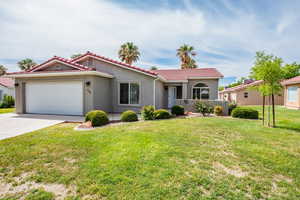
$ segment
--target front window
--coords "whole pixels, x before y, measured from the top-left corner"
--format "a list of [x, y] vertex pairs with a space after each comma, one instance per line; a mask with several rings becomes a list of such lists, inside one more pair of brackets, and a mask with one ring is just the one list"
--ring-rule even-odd
[[248, 92], [245, 92], [244, 94], [244, 98], [248, 98]]
[[136, 105], [134, 104], [139, 104], [139, 95], [140, 97], [139, 84], [137, 83], [120, 83], [119, 92], [119, 103], [122, 104], [128, 105], [129, 104]]
[[176, 99], [182, 99], [182, 86], [176, 86]]
[[202, 83], [199, 83], [195, 85], [192, 90], [193, 99], [195, 99], [208, 100], [209, 98], [209, 89], [207, 85]]
[[297, 97], [298, 93], [297, 94], [298, 87], [288, 87], [288, 93], [287, 91], [288, 95], [288, 101], [291, 102], [296, 102], [297, 101]]

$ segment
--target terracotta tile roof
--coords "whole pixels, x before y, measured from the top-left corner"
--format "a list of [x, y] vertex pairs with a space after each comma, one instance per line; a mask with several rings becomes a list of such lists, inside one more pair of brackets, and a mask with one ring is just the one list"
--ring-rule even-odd
[[160, 75], [166, 79], [169, 80], [179, 81], [180, 80], [187, 80], [190, 78], [194, 78], [199, 77], [203, 78], [208, 77], [206, 78], [213, 77], [222, 78], [223, 76], [217, 69], [213, 68], [200, 68], [196, 69], [174, 69], [158, 70], [154, 70], [152, 71]]
[[80, 56], [73, 59], [72, 58], [72, 62], [77, 62], [83, 58], [87, 56], [92, 56], [100, 59], [104, 61], [105, 61], [119, 65], [123, 66], [127, 68], [135, 70], [148, 74], [152, 75], [156, 75], [158, 74], [152, 71], [140, 68], [135, 66], [129, 65], [125, 63], [114, 60], [109, 58], [92, 53], [88, 51], [88, 52]]
[[282, 81], [282, 84], [285, 85], [295, 84], [300, 83], [300, 76], [298, 76], [296, 77]]
[[231, 92], [236, 91], [247, 88], [248, 87], [258, 85], [263, 82], [262, 80], [258, 80], [256, 81], [255, 81], [251, 83], [247, 84], [243, 84], [230, 88], [228, 88], [224, 90], [219, 92], [220, 93]]
[[8, 78], [0, 77], [0, 85], [4, 86], [5, 87], [11, 88], [14, 87], [14, 80], [10, 78]]

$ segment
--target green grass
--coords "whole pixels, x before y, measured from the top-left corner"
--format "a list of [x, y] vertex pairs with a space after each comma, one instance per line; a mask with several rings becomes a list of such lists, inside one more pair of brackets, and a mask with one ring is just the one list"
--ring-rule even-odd
[[20, 136], [0, 141], [0, 173], [5, 181], [19, 185], [15, 178], [26, 172], [30, 174], [25, 181], [34, 181], [40, 183], [56, 183], [76, 187], [76, 199], [86, 198], [105, 199], [300, 199], [300, 132], [298, 124], [300, 119], [300, 111], [288, 110], [278, 107], [278, 124], [281, 128], [271, 128], [261, 127], [261, 120], [249, 120], [215, 117], [138, 122], [100, 128], [95, 130], [82, 132], [72, 130], [76, 124], [61, 124]]
[[0, 108], [0, 114], [9, 113], [15, 112], [15, 108]]

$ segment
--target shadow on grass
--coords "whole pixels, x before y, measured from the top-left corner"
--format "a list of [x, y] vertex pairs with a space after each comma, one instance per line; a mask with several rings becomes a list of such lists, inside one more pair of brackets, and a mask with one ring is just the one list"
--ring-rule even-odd
[[277, 125], [276, 128], [284, 129], [289, 130], [295, 131], [300, 133], [300, 127], [294, 126], [292, 126], [288, 125], [290, 126], [284, 125]]

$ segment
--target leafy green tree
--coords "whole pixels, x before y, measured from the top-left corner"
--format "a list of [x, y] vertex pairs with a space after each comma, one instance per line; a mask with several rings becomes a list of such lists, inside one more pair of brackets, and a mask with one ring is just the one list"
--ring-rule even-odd
[[157, 70], [159, 69], [155, 66], [153, 66], [149, 69], [152, 70]]
[[194, 51], [194, 47], [186, 44], [185, 44], [178, 49], [177, 50], [177, 55], [180, 59], [181, 63], [181, 68], [184, 69], [193, 68], [197, 68], [197, 66], [196, 61], [192, 58], [196, 56], [196, 52]]
[[[274, 96], [281, 93], [282, 89], [281, 83], [280, 83], [283, 77], [282, 72], [282, 64], [283, 62], [281, 58], [276, 57], [272, 55], [268, 55], [264, 52], [257, 52], [256, 55], [256, 60], [254, 65], [251, 70], [251, 77], [255, 78], [257, 80], [262, 80], [263, 82], [258, 87], [257, 85], [257, 90], [260, 92], [263, 97], [263, 119], [264, 119], [264, 115], [265, 97], [269, 95], [269, 103], [271, 99], [272, 105], [272, 114], [273, 118], [272, 123], [274, 128], [276, 126], [275, 121], [275, 113]], [[271, 122], [270, 121], [270, 110], [269, 113], [269, 118], [268, 125], [270, 126]], [[264, 124], [264, 120], [263, 121]]]
[[81, 56], [83, 54], [77, 53], [79, 54], [73, 54], [71, 57], [71, 59], [74, 59]]
[[27, 58], [25, 59], [24, 59], [18, 62], [18, 65], [21, 70], [28, 70], [32, 68], [32, 67], [36, 65], [36, 63], [31, 59]]
[[0, 65], [0, 76], [4, 75], [5, 73], [6, 75], [7, 68], [4, 67], [6, 66]]
[[295, 62], [291, 64], [287, 64], [283, 67], [282, 68], [283, 78], [285, 79], [289, 79], [300, 75], [300, 64], [298, 64]]
[[139, 61], [140, 53], [138, 47], [131, 42], [126, 42], [128, 43], [122, 44], [120, 49], [118, 53], [120, 60], [130, 65], [132, 65], [132, 63], [137, 61], [138, 59]]

